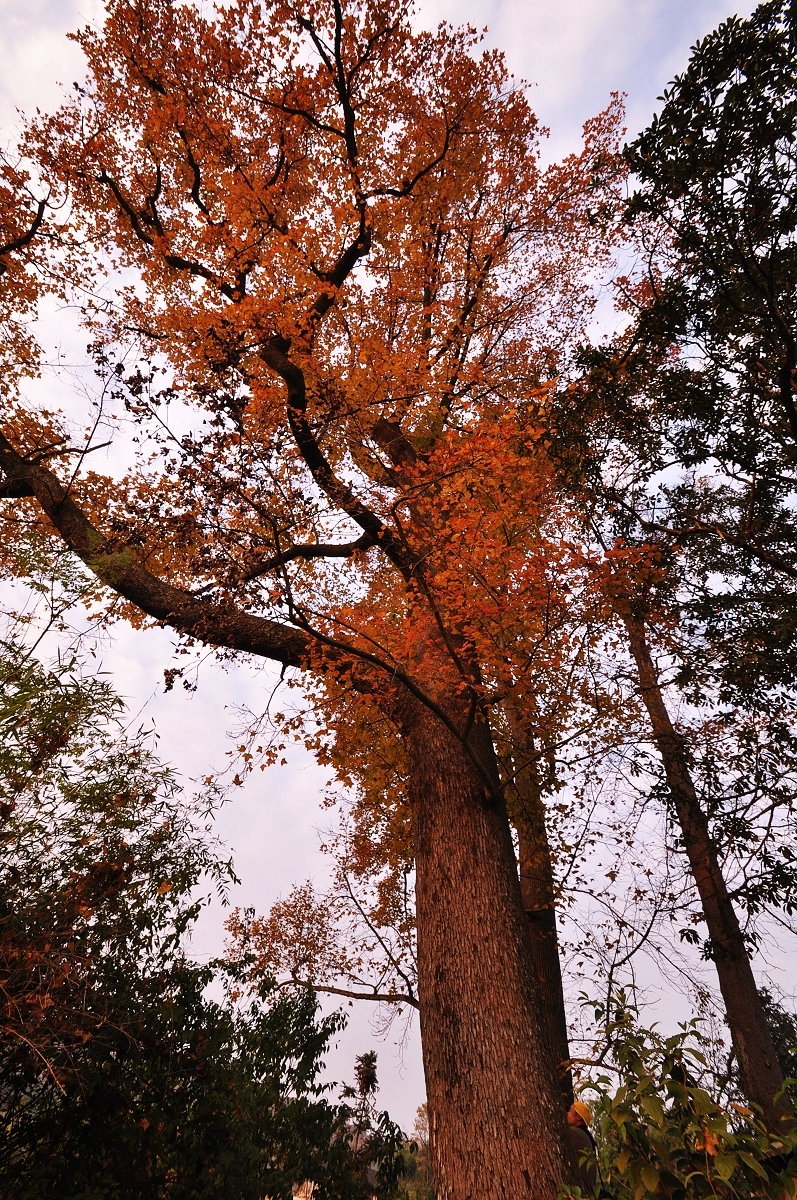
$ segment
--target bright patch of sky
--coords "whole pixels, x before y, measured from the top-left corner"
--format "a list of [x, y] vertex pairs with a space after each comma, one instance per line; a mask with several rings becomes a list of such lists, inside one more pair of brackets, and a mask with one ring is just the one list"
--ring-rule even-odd
[[[544, 153], [548, 161], [578, 148], [582, 122], [605, 107], [612, 92], [627, 92], [629, 136], [646, 125], [667, 82], [686, 65], [689, 47], [733, 11], [746, 15], [753, 5], [734, 8], [730, 0], [504, 0], [427, 0], [419, 5], [418, 23], [433, 25], [442, 20], [488, 26], [487, 44], [504, 48], [510, 70], [533, 85], [529, 98], [542, 123], [552, 131]], [[163, 670], [186, 662], [174, 656], [175, 639], [163, 630], [134, 631], [120, 624], [99, 650], [99, 662], [112, 674], [136, 721], [155, 722], [160, 738], [160, 753], [189, 777], [197, 778], [224, 764], [237, 707], [262, 708], [274, 682], [274, 671], [245, 661], [225, 669], [211, 659], [201, 668], [196, 692], [164, 691]], [[318, 832], [332, 818], [319, 807], [325, 775], [299, 747], [289, 753], [287, 767], [271, 769], [246, 783], [219, 815], [219, 834], [233, 847], [241, 883], [232, 900], [263, 912], [294, 883], [312, 877], [323, 886], [328, 867], [318, 848]], [[58, 103], [58, 81], [69, 87], [82, 76], [81, 52], [65, 38], [66, 32], [102, 18], [99, 0], [0, 0], [0, 141], [10, 144], [17, 121], [16, 111], [50, 110]], [[374, 1046], [379, 1052], [382, 1102], [407, 1129], [424, 1094], [417, 1025], [411, 1030], [408, 1044], [400, 1052], [393, 1034], [381, 1045], [370, 1030], [367, 1010], [351, 1010], [351, 1023], [330, 1066], [334, 1078], [351, 1077], [354, 1054]], [[64, 397], [85, 366], [85, 340], [68, 314], [62, 332], [59, 312], [49, 312], [41, 337], [48, 356], [72, 367], [69, 373], [47, 371], [43, 385]], [[205, 918], [194, 946], [204, 956], [221, 950], [221, 913]]]

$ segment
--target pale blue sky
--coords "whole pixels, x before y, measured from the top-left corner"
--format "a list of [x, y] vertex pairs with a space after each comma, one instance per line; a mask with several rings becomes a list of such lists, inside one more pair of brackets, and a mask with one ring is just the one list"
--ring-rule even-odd
[[[612, 90], [628, 93], [628, 133], [633, 134], [648, 121], [668, 80], [685, 65], [690, 45], [733, 11], [749, 13], [753, 5], [735, 8], [718, 0], [483, 0], [427, 0], [419, 6], [419, 22], [468, 21], [480, 28], [489, 26], [488, 43], [504, 48], [511, 71], [535, 84], [530, 97], [543, 124], [552, 128], [546, 158], [577, 148], [582, 121], [605, 106]], [[163, 692], [163, 669], [170, 664], [172, 639], [165, 631], [134, 632], [120, 627], [102, 657], [134, 712], [158, 723], [162, 755], [195, 778], [223, 762], [235, 704], [257, 708], [266, 693], [271, 672], [254, 670], [248, 663], [227, 673], [211, 663], [201, 670], [198, 692], [190, 696], [179, 688], [166, 696]], [[234, 901], [264, 910], [295, 881], [324, 875], [327, 867], [318, 852], [316, 826], [328, 823], [329, 815], [319, 813], [318, 800], [323, 777], [315, 764], [297, 748], [287, 768], [270, 771], [245, 788], [219, 818], [220, 833], [233, 845], [242, 885]], [[81, 76], [80, 54], [63, 36], [70, 29], [99, 16], [103, 7], [94, 0], [0, 0], [0, 127], [5, 142], [15, 122], [15, 106], [30, 112], [57, 104], [57, 80], [68, 84]], [[350, 1073], [353, 1055], [373, 1044], [379, 1051], [383, 1103], [408, 1128], [423, 1092], [417, 1034], [412, 1034], [402, 1069], [392, 1040], [382, 1045], [373, 1041], [365, 1013], [355, 1017], [332, 1067], [337, 1078]], [[205, 953], [220, 948], [220, 922], [212, 917], [204, 924], [196, 947]], [[78, 358], [84, 341], [68, 328], [63, 337]], [[49, 349], [57, 338], [54, 314], [48, 321]]]

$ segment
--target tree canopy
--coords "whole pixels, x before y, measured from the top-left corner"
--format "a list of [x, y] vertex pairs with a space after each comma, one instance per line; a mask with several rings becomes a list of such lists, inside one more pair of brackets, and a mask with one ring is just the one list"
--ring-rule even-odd
[[[620, 99], [585, 125], [583, 151], [543, 170], [527, 92], [469, 28], [416, 32], [410, 7], [381, 0], [239, 1], [209, 13], [198, 6], [111, 0], [103, 29], [79, 32], [88, 74], [59, 111], [29, 123], [17, 165], [3, 175], [8, 321], [18, 369], [9, 382], [0, 453], [8, 511], [7, 569], [18, 570], [22, 536], [67, 547], [90, 570], [104, 616], [171, 626], [183, 639], [272, 660], [305, 692], [307, 708], [276, 723], [303, 734], [354, 797], [336, 848], [340, 869], [332, 901], [302, 887], [261, 922], [239, 917], [231, 925], [246, 982], [279, 969], [293, 979], [410, 1003], [420, 1010], [435, 1178], [442, 1194], [555, 1194], [578, 1174], [561, 1109], [573, 1097], [555, 918], [562, 896], [551, 832], [560, 808], [583, 828], [565, 845], [571, 864], [596, 843], [589, 789], [626, 768], [638, 792], [631, 825], [652, 799], [663, 800], [666, 852], [686, 865], [683, 903], [665, 889], [662, 910], [691, 944], [704, 920], [703, 952], [715, 965], [745, 1092], [773, 1130], [789, 1112], [768, 1015], [750, 964], [756, 917], [766, 911], [789, 924], [794, 898], [792, 584], [794, 45], [792, 8], [767, 2], [748, 20], [732, 19], [699, 45], [652, 126], [622, 154]], [[80, 295], [101, 393], [86, 436], [61, 415], [31, 410], [14, 382], [36, 355], [22, 323], [41, 288]], [[620, 248], [636, 262], [615, 284], [622, 327], [603, 347], [587, 344], [600, 287]], [[244, 736], [243, 762], [269, 754], [258, 713]], [[113, 454], [102, 471], [91, 458], [100, 425], [112, 431]], [[612, 840], [633, 840], [615, 821]]]

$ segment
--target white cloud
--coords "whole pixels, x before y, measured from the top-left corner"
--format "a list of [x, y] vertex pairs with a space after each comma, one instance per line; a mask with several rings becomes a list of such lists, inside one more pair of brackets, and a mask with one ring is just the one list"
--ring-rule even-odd
[[722, 0], [499, 0], [425, 0], [419, 6], [419, 22], [434, 24], [441, 20], [488, 28], [487, 44], [504, 50], [510, 71], [534, 85], [529, 98], [541, 121], [552, 130], [548, 153], [555, 158], [577, 146], [583, 121], [605, 107], [612, 91], [628, 92], [629, 134], [647, 125], [663, 87], [686, 63], [690, 46], [733, 12], [748, 13], [755, 6], [749, 1], [741, 6]]

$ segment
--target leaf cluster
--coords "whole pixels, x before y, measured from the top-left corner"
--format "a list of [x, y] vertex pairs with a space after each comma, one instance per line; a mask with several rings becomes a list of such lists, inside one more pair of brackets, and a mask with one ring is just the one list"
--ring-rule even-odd
[[740, 1104], [721, 1105], [699, 1081], [706, 1076], [706, 1061], [701, 1046], [705, 1042], [694, 1020], [669, 1037], [640, 1026], [622, 994], [596, 1012], [596, 1020], [605, 1024], [621, 1079], [619, 1087], [607, 1074], [594, 1075], [583, 1087], [597, 1096], [593, 1109], [593, 1123], [603, 1184], [610, 1195], [637, 1200], [650, 1196], [684, 1198], [767, 1196], [781, 1200], [797, 1191], [797, 1142], [791, 1125], [776, 1133], [767, 1130], [758, 1113]]

